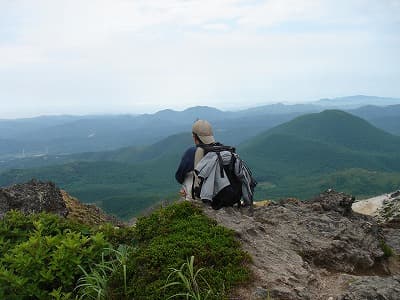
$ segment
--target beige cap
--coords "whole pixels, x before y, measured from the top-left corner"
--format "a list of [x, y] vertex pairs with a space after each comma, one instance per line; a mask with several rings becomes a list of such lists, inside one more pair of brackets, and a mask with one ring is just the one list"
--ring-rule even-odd
[[202, 143], [206, 144], [210, 144], [215, 143], [215, 141], [212, 128], [209, 122], [205, 120], [198, 120], [193, 124], [192, 129], [192, 133], [196, 134], [199, 138]]

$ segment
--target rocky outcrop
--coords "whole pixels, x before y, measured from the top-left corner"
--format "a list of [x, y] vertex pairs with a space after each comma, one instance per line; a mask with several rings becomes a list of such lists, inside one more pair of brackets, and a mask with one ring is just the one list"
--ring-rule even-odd
[[48, 182], [46, 183], [35, 180], [30, 180], [32, 181], [22, 184], [18, 184], [5, 188], [0, 188], [0, 217], [1, 219], [8, 210], [19, 210], [26, 214], [44, 212], [50, 212], [65, 217], [67, 216], [68, 212], [67, 208], [60, 191], [55, 185], [54, 183]]
[[384, 300], [389, 299], [399, 299], [400, 291], [400, 276], [386, 277], [371, 276], [362, 278], [354, 282], [349, 284], [349, 289], [340, 298], [340, 300], [376, 300], [380, 299]]
[[[260, 207], [255, 207], [253, 213], [233, 208], [227, 208], [216, 211], [204, 206], [205, 213], [222, 225], [235, 231], [244, 248], [253, 258], [252, 268], [254, 275], [253, 285], [238, 290], [238, 299], [264, 299], [268, 293], [272, 299], [346, 299], [355, 295], [369, 279], [372, 283], [375, 276], [386, 276], [387, 281], [378, 282], [382, 285], [391, 280], [396, 280], [388, 266], [382, 246], [385, 234], [372, 217], [354, 214], [351, 209], [354, 199], [350, 196], [332, 191], [328, 191], [307, 202], [290, 199], [278, 203]], [[383, 299], [400, 299], [400, 294], [393, 290], [388, 289]], [[396, 292], [396, 298], [391, 297]]]
[[110, 223], [116, 226], [125, 226], [124, 223], [113, 216], [107, 214], [95, 205], [81, 203], [79, 200], [71, 196], [65, 191], [61, 190], [61, 194], [69, 212], [67, 218], [84, 224], [91, 225], [100, 225], [106, 223]]
[[390, 228], [396, 228], [400, 229], [400, 192], [398, 191], [399, 192], [392, 193], [388, 198], [383, 201], [383, 204], [381, 208], [377, 210], [376, 214], [376, 218], [379, 223], [383, 225], [382, 226]]
[[394, 253], [400, 254], [400, 191], [396, 191], [396, 192], [385, 194], [371, 198], [357, 201], [352, 207], [354, 211], [367, 215], [372, 216], [373, 218], [382, 228], [385, 238], [386, 236], [385, 243], [391, 248]]
[[91, 225], [99, 225], [105, 223], [110, 223], [117, 226], [124, 226], [123, 222], [120, 221], [114, 217], [106, 214], [99, 208], [94, 205], [84, 204], [64, 191], [59, 189], [53, 182], [44, 182], [32, 180], [26, 183], [18, 184], [5, 188], [0, 188], [0, 220], [6, 212], [10, 210], [19, 210], [26, 214], [45, 212], [53, 213], [84, 224]]

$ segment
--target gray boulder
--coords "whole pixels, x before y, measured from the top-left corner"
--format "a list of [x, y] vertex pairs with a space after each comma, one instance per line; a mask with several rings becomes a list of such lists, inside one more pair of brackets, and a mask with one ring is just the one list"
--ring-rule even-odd
[[400, 276], [386, 277], [371, 276], [367, 278], [363, 278], [351, 283], [347, 292], [346, 292], [341, 296], [337, 299], [344, 300], [361, 300], [359, 299], [368, 300], [398, 300], [400, 296]]
[[5, 188], [0, 188], [0, 220], [4, 215], [5, 213], [11, 210], [19, 210], [26, 214], [44, 212], [50, 212], [65, 217], [68, 215], [68, 210], [64, 201], [61, 193], [54, 183], [50, 182], [45, 183], [37, 180], [32, 180], [29, 182], [15, 185]]

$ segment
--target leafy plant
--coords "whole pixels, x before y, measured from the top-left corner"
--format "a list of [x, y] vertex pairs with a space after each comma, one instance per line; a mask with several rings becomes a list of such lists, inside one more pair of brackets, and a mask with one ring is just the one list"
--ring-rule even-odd
[[[109, 299], [110, 297], [109, 293], [108, 282], [110, 275], [118, 271], [122, 267], [124, 288], [124, 296], [127, 296], [127, 268], [126, 266], [130, 251], [130, 247], [125, 245], [121, 245], [117, 248], [119, 249], [107, 248], [101, 253], [101, 262], [93, 266], [95, 267], [90, 266], [90, 272], [87, 272], [80, 264], [79, 267], [83, 272], [83, 276], [79, 278], [78, 283], [75, 289], [80, 295], [79, 299], [95, 299], [99, 300], [104, 299]], [[105, 257], [109, 257], [108, 261]]]
[[[55, 299], [66, 299], [70, 298], [80, 276], [84, 273], [82, 269], [89, 269], [92, 265], [100, 264], [102, 259], [101, 255], [105, 248], [118, 247], [121, 240], [133, 240], [133, 232], [129, 229], [106, 226], [100, 229], [87, 227], [67, 220], [51, 214], [34, 214], [26, 216], [19, 212], [13, 211], [7, 213], [0, 222], [0, 299], [7, 299]], [[126, 265], [127, 250], [119, 247], [118, 254], [112, 252], [117, 263], [122, 262]]]
[[[212, 294], [212, 290], [210, 286], [203, 276], [199, 273], [204, 269], [200, 267], [196, 272], [194, 266], [194, 256], [191, 256], [190, 260], [187, 260], [179, 269], [171, 268], [172, 271], [169, 275], [167, 279], [167, 283], [164, 288], [177, 285], [182, 287], [185, 291], [185, 292], [176, 293], [167, 299], [184, 296], [186, 299], [190, 299], [199, 300], [206, 299]], [[171, 277], [176, 276], [178, 280], [173, 282], [168, 283]], [[207, 288], [202, 288], [201, 286], [202, 282]], [[205, 294], [204, 298], [201, 296]]]

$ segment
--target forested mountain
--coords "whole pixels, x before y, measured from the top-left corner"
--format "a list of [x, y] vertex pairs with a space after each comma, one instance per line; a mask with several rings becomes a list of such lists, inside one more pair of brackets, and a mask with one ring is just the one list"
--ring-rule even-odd
[[309, 114], [299, 117], [292, 121], [285, 123], [270, 130], [265, 135], [274, 135], [279, 134], [295, 136], [304, 139], [310, 139], [329, 144], [366, 152], [397, 152], [400, 145], [400, 137], [395, 136], [373, 126], [366, 121], [343, 111], [335, 110], [327, 110], [320, 113]]
[[344, 190], [359, 195], [367, 195], [373, 190], [385, 190], [381, 187], [394, 189], [399, 187], [400, 172], [400, 137], [392, 135], [374, 127], [362, 119], [341, 111], [331, 110], [299, 117], [292, 121], [276, 127], [252, 139], [240, 147], [241, 153], [252, 165], [261, 183], [260, 188], [261, 194], [270, 197], [294, 196], [309, 197], [319, 190], [339, 186]]

